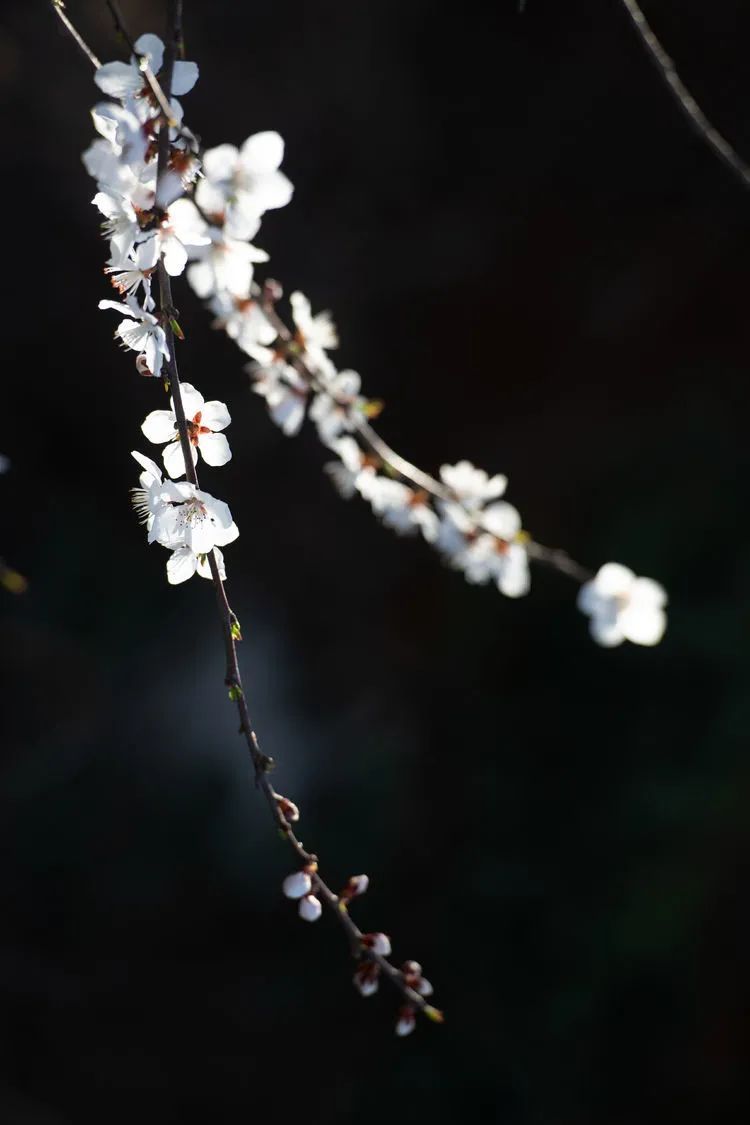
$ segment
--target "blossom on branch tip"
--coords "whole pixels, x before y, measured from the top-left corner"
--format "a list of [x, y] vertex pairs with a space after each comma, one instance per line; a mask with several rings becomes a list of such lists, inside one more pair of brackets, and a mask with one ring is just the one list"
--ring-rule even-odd
[[[218, 431], [223, 430], [232, 422], [226, 405], [218, 400], [204, 401], [203, 396], [189, 383], [180, 383], [180, 392], [190, 441], [193, 464], [197, 463], [199, 451], [208, 465], [218, 467], [227, 463], [231, 458], [231, 451], [226, 437]], [[142, 431], [149, 441], [155, 444], [168, 443], [162, 453], [166, 470], [173, 479], [185, 474], [186, 470], [177, 428], [173, 397], [170, 410], [158, 410], [150, 412], [141, 426]]]
[[246, 240], [253, 237], [257, 230], [258, 220], [267, 210], [286, 206], [293, 194], [292, 184], [279, 169], [284, 153], [284, 143], [279, 134], [272, 130], [251, 135], [240, 148], [230, 144], [223, 144], [205, 151], [203, 158], [204, 177], [197, 185], [195, 199], [202, 212], [225, 227], [228, 237]]
[[614, 647], [627, 640], [640, 645], [652, 646], [660, 641], [666, 628], [666, 612], [667, 594], [663, 587], [652, 579], [637, 577], [631, 569], [616, 563], [607, 563], [601, 567], [596, 576], [580, 588], [577, 601], [578, 608], [590, 617], [590, 633], [597, 642], [606, 647]]

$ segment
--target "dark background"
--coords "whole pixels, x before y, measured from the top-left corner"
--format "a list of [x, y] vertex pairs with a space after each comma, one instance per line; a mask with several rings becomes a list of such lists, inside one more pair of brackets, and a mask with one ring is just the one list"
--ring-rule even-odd
[[[2, 450], [13, 462], [0, 484], [3, 554], [31, 580], [23, 598], [1, 591], [3, 718], [0, 818], [0, 1121], [9, 1125], [229, 1125], [240, 1121], [501, 1122], [511, 1125], [690, 1125], [748, 1121], [750, 827], [747, 380], [749, 194], [693, 134], [668, 95], [616, 0], [531, 0], [521, 18], [514, 3], [186, 2], [187, 54], [202, 70], [186, 116], [208, 145], [276, 127], [288, 141], [285, 168], [297, 189], [290, 207], [267, 215], [257, 242], [272, 254], [268, 273], [334, 311], [343, 342], [337, 360], [361, 371], [368, 394], [386, 399], [383, 436], [428, 470], [464, 457], [510, 478], [509, 494], [533, 534], [594, 568], [613, 558], [663, 582], [670, 592], [670, 629], [658, 649], [597, 649], [564, 576], [536, 570], [531, 595], [518, 603], [467, 585], [420, 542], [395, 538], [357, 501], [342, 503], [320, 469], [326, 457], [312, 432], [286, 440], [248, 389], [241, 353], [216, 332], [183, 281], [176, 288], [188, 339], [178, 352], [183, 376], [231, 407], [233, 461], [224, 471], [204, 470], [203, 486], [228, 500], [243, 534], [228, 551], [229, 593], [245, 629], [241, 660], [262, 746], [277, 759], [276, 786], [302, 805], [301, 834], [335, 885], [362, 870], [373, 880], [356, 920], [392, 935], [397, 959], [418, 957], [449, 1020], [398, 1042], [391, 1032], [397, 998], [387, 989], [365, 1002], [354, 993], [345, 943], [331, 919], [304, 926], [278, 888], [291, 863], [256, 792], [223, 685], [222, 647], [209, 583], [166, 586], [163, 549], [149, 549], [128, 505], [141, 419], [161, 398], [110, 339], [117, 317], [97, 312], [105, 251], [80, 154], [93, 136], [87, 110], [98, 98], [88, 66], [42, 2], [4, 4], [0, 72], [4, 108]], [[649, 0], [646, 11], [701, 104], [739, 150], [750, 157], [749, 10], [745, 0]], [[68, 9], [103, 60], [121, 56], [103, 2], [70, 2]], [[162, 29], [161, 3], [125, 3], [133, 35]]]

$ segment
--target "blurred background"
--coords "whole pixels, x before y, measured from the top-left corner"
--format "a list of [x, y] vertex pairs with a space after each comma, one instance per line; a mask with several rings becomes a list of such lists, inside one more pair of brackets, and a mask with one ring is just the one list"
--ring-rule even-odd
[[[530, 0], [522, 17], [515, 3], [185, 2], [187, 57], [199, 61], [201, 82], [184, 100], [188, 121], [209, 146], [275, 127], [285, 138], [293, 204], [266, 215], [257, 243], [272, 255], [267, 273], [333, 311], [343, 342], [336, 361], [361, 371], [367, 393], [386, 402], [379, 429], [396, 448], [428, 470], [463, 458], [510, 477], [509, 495], [532, 534], [593, 568], [614, 559], [664, 583], [670, 594], [670, 629], [659, 648], [602, 650], [591, 643], [569, 579], [536, 569], [531, 594], [518, 603], [467, 585], [421, 542], [395, 538], [358, 501], [342, 502], [320, 469], [327, 457], [311, 431], [287, 440], [249, 389], [242, 358], [180, 281], [182, 377], [230, 405], [232, 463], [202, 473], [203, 486], [229, 500], [242, 536], [228, 551], [229, 595], [243, 625], [242, 670], [263, 748], [277, 760], [276, 786], [302, 806], [301, 832], [335, 886], [366, 870], [372, 889], [354, 910], [360, 925], [392, 934], [396, 959], [418, 958], [449, 1021], [394, 1039], [395, 996], [386, 988], [366, 1002], [353, 991], [347, 947], [332, 920], [304, 926], [279, 891], [291, 859], [269, 824], [224, 690], [222, 645], [209, 583], [167, 587], [164, 550], [148, 547], [128, 503], [142, 419], [163, 397], [111, 340], [117, 317], [98, 313], [105, 251], [80, 154], [93, 136], [88, 110], [98, 98], [88, 67], [44, 3], [7, 0], [0, 30], [0, 93], [4, 108], [3, 402], [0, 553], [30, 580], [25, 596], [0, 591], [2, 682], [0, 840], [0, 1121], [9, 1125], [215, 1125], [298, 1116], [317, 1122], [500, 1122], [515, 1125], [648, 1125], [677, 1117], [685, 1125], [748, 1121], [750, 823], [747, 371], [749, 193], [693, 134], [660, 81], [617, 0]], [[703, 108], [742, 154], [750, 158], [749, 9], [744, 0], [647, 0], [647, 14]], [[68, 10], [103, 61], [124, 56], [103, 2], [69, 0]], [[131, 32], [162, 31], [162, 3], [125, 0]]]

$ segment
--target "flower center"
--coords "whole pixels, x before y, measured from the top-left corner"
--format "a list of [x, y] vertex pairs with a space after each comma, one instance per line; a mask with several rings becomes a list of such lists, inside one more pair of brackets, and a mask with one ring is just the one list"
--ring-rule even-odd
[[192, 420], [186, 420], [186, 424], [188, 432], [189, 439], [192, 445], [197, 446], [199, 437], [202, 434], [212, 433], [209, 427], [201, 425], [202, 411], [198, 411]]

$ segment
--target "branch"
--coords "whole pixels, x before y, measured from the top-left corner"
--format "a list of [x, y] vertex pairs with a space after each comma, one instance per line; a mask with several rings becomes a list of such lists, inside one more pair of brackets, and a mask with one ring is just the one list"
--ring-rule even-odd
[[68, 17], [65, 11], [65, 5], [63, 0], [51, 0], [53, 10], [75, 42], [96, 70], [100, 68], [101, 62], [88, 45]]
[[678, 75], [674, 63], [649, 25], [637, 0], [621, 0], [631, 21], [653, 62], [677, 103], [695, 131], [715, 153], [743, 182], [745, 186], [750, 187], [750, 167], [741, 157], [710, 121]]
[[[364, 414], [322, 382], [314, 370], [305, 361], [293, 334], [276, 311], [276, 299], [280, 289], [276, 282], [267, 281], [262, 289], [260, 305], [265, 316], [277, 334], [276, 350], [303, 378], [314, 391], [327, 394], [345, 411], [353, 429], [357, 431], [364, 443], [390, 470], [438, 500], [450, 501], [455, 497], [446, 485], [407, 460], [390, 447], [372, 426]], [[571, 558], [563, 550], [544, 546], [523, 533], [524, 546], [530, 558], [553, 568], [580, 583], [587, 582], [594, 577], [593, 572]], [[486, 530], [481, 517], [467, 514], [467, 518], [478, 532]]]
[[[421, 1011], [434, 1022], [442, 1022], [442, 1013], [427, 1002], [407, 981], [408, 974], [398, 969], [382, 954], [368, 947], [367, 938], [349, 916], [345, 896], [337, 896], [318, 873], [317, 857], [305, 849], [294, 833], [286, 810], [292, 806], [275, 791], [268, 776], [274, 762], [262, 752], [248, 709], [238, 661], [237, 642], [241, 637], [238, 620], [229, 603], [216, 556], [214, 549], [207, 557], [216, 593], [217, 605], [224, 638], [226, 663], [225, 680], [231, 698], [236, 704], [240, 722], [239, 732], [244, 736], [254, 769], [256, 785], [263, 792], [277, 828], [289, 844], [302, 867], [310, 872], [312, 889], [322, 902], [336, 917], [347, 935], [353, 956], [358, 959], [373, 962], [400, 992], [408, 1006]], [[178, 432], [188, 481], [198, 489], [199, 483], [193, 459], [188, 427], [181, 396], [173, 327], [175, 312], [172, 301], [171, 280], [160, 257], [158, 269], [161, 319], [170, 355], [167, 366]], [[173, 68], [182, 38], [182, 0], [169, 0], [168, 22], [162, 80], [167, 99], [171, 90]], [[162, 121], [158, 137], [157, 198], [159, 193], [159, 184], [167, 169], [170, 150], [168, 121]]]

